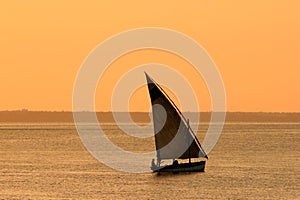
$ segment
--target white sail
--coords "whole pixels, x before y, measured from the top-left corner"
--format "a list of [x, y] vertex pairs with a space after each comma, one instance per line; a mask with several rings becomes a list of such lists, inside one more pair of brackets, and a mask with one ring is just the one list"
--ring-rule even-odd
[[146, 74], [149, 92], [151, 100], [152, 108], [156, 147], [158, 160], [169, 159], [183, 159], [205, 157], [207, 158], [207, 156], [196, 137], [193, 133], [184, 117], [173, 102], [158, 84], [156, 83]]

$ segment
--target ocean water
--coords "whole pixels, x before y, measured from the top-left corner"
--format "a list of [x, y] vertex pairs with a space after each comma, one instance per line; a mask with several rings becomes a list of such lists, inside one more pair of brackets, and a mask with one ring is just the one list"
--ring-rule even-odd
[[[0, 199], [300, 199], [300, 123], [227, 123], [215, 148], [210, 152], [204, 173], [186, 173], [158, 175], [154, 173], [146, 173], [136, 174], [117, 171], [110, 168], [96, 160], [84, 147], [73, 124], [61, 123], [41, 124], [37, 123], [25, 124], [15, 123], [7, 124], [1, 123], [0, 128]], [[120, 131], [115, 124], [102, 124], [103, 128], [108, 137], [116, 144], [126, 150], [139, 152], [154, 150], [154, 139], [139, 139], [130, 137]], [[202, 141], [207, 127], [205, 123], [198, 132], [198, 138]], [[138, 130], [131, 128], [133, 132]]]

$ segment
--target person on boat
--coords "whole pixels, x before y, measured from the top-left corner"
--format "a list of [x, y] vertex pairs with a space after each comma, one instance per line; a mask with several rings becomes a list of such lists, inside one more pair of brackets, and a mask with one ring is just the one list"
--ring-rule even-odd
[[154, 160], [153, 158], [151, 164], [152, 168], [156, 167]]
[[178, 164], [178, 160], [174, 160], [173, 163], [174, 166], [177, 166]]

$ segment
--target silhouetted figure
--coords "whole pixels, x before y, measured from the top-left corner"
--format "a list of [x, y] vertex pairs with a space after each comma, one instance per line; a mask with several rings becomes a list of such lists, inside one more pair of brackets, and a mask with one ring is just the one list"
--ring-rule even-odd
[[178, 160], [174, 160], [173, 163], [174, 166], [177, 166], [178, 164]]
[[153, 158], [151, 164], [153, 168], [156, 167], [154, 160]]

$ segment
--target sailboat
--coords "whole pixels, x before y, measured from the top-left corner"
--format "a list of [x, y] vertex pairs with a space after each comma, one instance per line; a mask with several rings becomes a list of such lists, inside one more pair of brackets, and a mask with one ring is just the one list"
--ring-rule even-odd
[[[207, 156], [200, 143], [189, 124], [189, 120], [184, 117], [184, 116], [175, 104], [158, 83], [157, 83], [145, 72], [152, 108], [154, 130], [156, 151], [156, 164], [153, 158], [150, 169], [154, 172], [171, 172], [175, 173], [180, 172], [204, 172]], [[163, 164], [168, 161], [168, 164]]]

